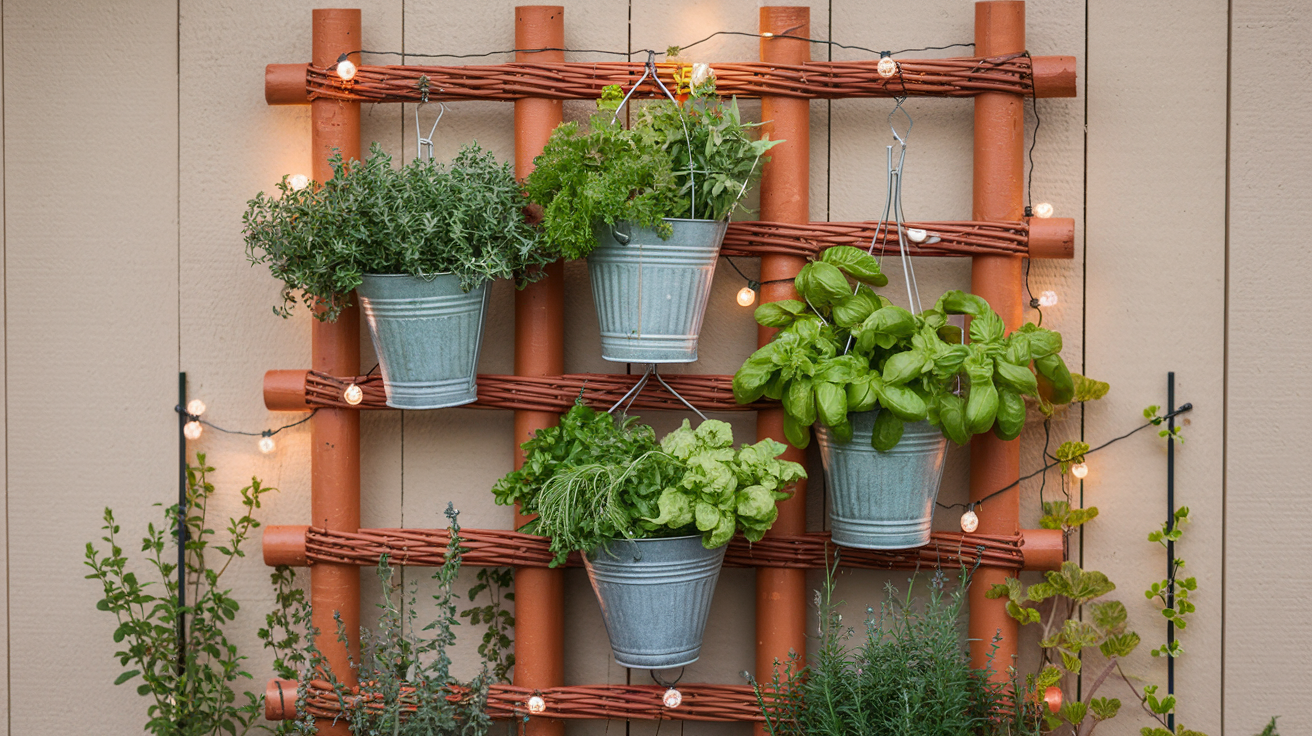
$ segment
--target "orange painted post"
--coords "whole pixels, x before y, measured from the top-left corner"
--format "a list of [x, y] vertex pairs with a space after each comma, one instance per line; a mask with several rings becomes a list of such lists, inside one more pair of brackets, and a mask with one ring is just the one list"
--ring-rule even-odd
[[[311, 482], [311, 525], [353, 532], [360, 528], [360, 480], [359, 411], [321, 408], [312, 421]], [[321, 564], [311, 567], [311, 597], [314, 624], [322, 634], [317, 641], [337, 678], [349, 686], [356, 684], [356, 674], [349, 662], [359, 661], [360, 567], [348, 564]], [[360, 157], [360, 104], [320, 98], [311, 103], [313, 178], [320, 183], [333, 177], [328, 159], [336, 149], [347, 159]], [[335, 322], [312, 321], [312, 369], [335, 375], [353, 375], [358, 372], [360, 357], [358, 308], [345, 309]], [[359, 9], [317, 9], [313, 11], [313, 59], [315, 66], [332, 67], [342, 53], [361, 49], [361, 14]], [[319, 726], [319, 734], [350, 734], [346, 724], [324, 721]], [[344, 648], [337, 639], [334, 613], [340, 613], [350, 645]]]
[[[1023, 194], [1024, 100], [1021, 95], [986, 91], [975, 98], [974, 146], [973, 220], [1018, 221], [1023, 219]], [[1017, 652], [1018, 624], [1006, 613], [1004, 600], [987, 600], [984, 593], [1007, 576], [1005, 571], [983, 566], [977, 573], [969, 591], [971, 655], [975, 667], [986, 667], [995, 634], [1003, 635], [992, 665], [997, 679], [1003, 679]], [[1020, 327], [1022, 316], [1022, 257], [1005, 255], [973, 256], [972, 261], [972, 292], [986, 299], [1003, 319], [1008, 332]], [[976, 55], [989, 57], [1025, 51], [1025, 2], [1018, 0], [994, 0], [976, 3]], [[1019, 440], [1003, 441], [990, 432], [972, 438], [970, 461], [970, 498], [975, 501], [1017, 480], [1019, 476]], [[1013, 535], [1019, 531], [1019, 488], [1015, 488], [979, 506], [979, 534]]]
[[[537, 689], [564, 685], [563, 618], [564, 570], [518, 566], [515, 571], [515, 685]], [[557, 261], [546, 268], [547, 277], [516, 293], [514, 374], [524, 376], [563, 375], [563, 262]], [[553, 129], [562, 122], [562, 104], [559, 100], [523, 99], [514, 102], [516, 176], [523, 180], [532, 171], [534, 158], [541, 153]], [[518, 49], [564, 48], [563, 6], [520, 6], [515, 9], [515, 44]], [[516, 411], [514, 417], [515, 467], [520, 468], [524, 460], [518, 448], [534, 431], [556, 425], [560, 416], [550, 412]], [[536, 736], [561, 736], [564, 732], [564, 721], [533, 718], [527, 723], [527, 732]], [[565, 60], [562, 51], [517, 52], [517, 61], [555, 62]], [[530, 519], [515, 511], [515, 529]]]
[[[760, 200], [761, 220], [797, 223], [809, 222], [809, 101], [767, 96], [762, 98], [763, 134], [786, 141], [770, 151], [771, 160], [764, 166]], [[756, 570], [756, 678], [769, 683], [775, 661], [786, 662], [792, 651], [805, 658], [807, 602], [805, 570], [763, 567]], [[761, 257], [761, 302], [798, 298], [791, 283], [768, 283], [776, 279], [791, 279], [807, 261], [803, 257], [770, 255]], [[809, 7], [764, 7], [760, 9], [760, 32], [809, 37]], [[794, 535], [806, 532], [806, 482], [801, 481], [794, 496], [779, 504], [779, 516], [769, 535]], [[801, 64], [811, 59], [807, 41], [763, 37], [760, 43], [760, 59], [766, 63]], [[783, 413], [780, 408], [757, 412], [757, 440], [769, 437], [787, 444], [783, 432]], [[789, 446], [784, 458], [805, 464], [805, 452]], [[758, 344], [765, 345], [775, 331], [763, 327], [758, 330]], [[756, 734], [764, 734], [764, 726], [757, 723]]]

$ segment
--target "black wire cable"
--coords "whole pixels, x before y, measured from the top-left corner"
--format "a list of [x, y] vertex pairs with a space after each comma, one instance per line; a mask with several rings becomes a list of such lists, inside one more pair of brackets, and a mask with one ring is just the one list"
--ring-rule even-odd
[[306, 423], [317, 414], [320, 408], [315, 408], [309, 415], [298, 421], [274, 429], [257, 432], [251, 432], [227, 429], [219, 426], [198, 416], [185, 411], [181, 406], [175, 406], [175, 410], [185, 416], [187, 421], [194, 421], [211, 428], [219, 432], [227, 434], [260, 437], [270, 437], [284, 430]]
[[[948, 504], [936, 503], [937, 507], [946, 509], [957, 508], [972, 509], [981, 505], [985, 502], [1017, 486], [1022, 482], [1044, 473], [1048, 470], [1061, 464], [1061, 460], [1045, 465], [1040, 469], [1018, 479], [1012, 483], [991, 493], [977, 501]], [[1160, 421], [1150, 421], [1120, 436], [1106, 442], [1085, 452], [1084, 456], [1092, 454], [1129, 437], [1151, 426], [1159, 426], [1161, 420], [1168, 419], [1193, 409], [1192, 403], [1186, 403], [1174, 411], [1157, 419]]]
[[737, 273], [741, 277], [746, 281], [751, 288], [758, 289], [764, 285], [779, 283], [791, 282], [795, 279], [790, 278], [769, 280], [764, 282], [758, 281], [747, 276], [741, 270], [733, 261], [729, 256], [722, 256]]

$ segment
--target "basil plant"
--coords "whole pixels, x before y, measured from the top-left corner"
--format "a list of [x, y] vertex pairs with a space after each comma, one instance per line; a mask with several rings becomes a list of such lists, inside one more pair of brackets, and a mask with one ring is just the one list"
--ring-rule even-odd
[[[1061, 334], [1029, 324], [1006, 336], [1003, 321], [980, 296], [950, 290], [931, 308], [916, 316], [873, 291], [888, 283], [874, 257], [856, 247], [839, 246], [826, 249], [819, 260], [805, 265], [793, 282], [802, 299], [765, 303], [756, 310], [756, 320], [764, 326], [780, 328], [774, 339], [751, 355], [733, 377], [735, 400], [745, 404], [764, 397], [781, 401], [785, 412], [784, 431], [789, 442], [800, 449], [809, 445], [811, 425], [824, 423], [842, 443], [853, 436], [848, 413], [878, 410], [871, 445], [883, 452], [893, 448], [901, 439], [905, 423], [927, 420], [952, 441], [964, 445], [971, 436], [992, 430], [1003, 439], [1015, 439], [1024, 427], [1027, 395], [1043, 403], [1069, 403], [1074, 395], [1074, 379], [1060, 356]], [[965, 343], [961, 329], [948, 323], [950, 315], [970, 315], [969, 343]]]

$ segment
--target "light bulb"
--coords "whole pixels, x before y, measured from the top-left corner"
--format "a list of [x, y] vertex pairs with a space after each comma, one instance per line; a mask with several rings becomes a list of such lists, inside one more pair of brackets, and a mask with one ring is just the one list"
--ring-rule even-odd
[[909, 228], [906, 232], [906, 236], [911, 242], [919, 244], [925, 242], [928, 237], [928, 233], [925, 229]]
[[1051, 307], [1056, 305], [1059, 301], [1058, 296], [1054, 291], [1049, 290], [1047, 291], [1043, 291], [1038, 298], [1038, 302], [1041, 307]]
[[1071, 474], [1078, 479], [1083, 479], [1089, 474], [1089, 466], [1084, 462], [1080, 462], [1071, 466]]
[[739, 305], [745, 307], [751, 306], [756, 301], [756, 290], [749, 286], [745, 286], [737, 292], [736, 300]]
[[260, 438], [258, 442], [258, 449], [264, 454], [268, 454], [274, 451], [275, 447], [275, 443], [272, 437], [268, 435], [265, 435]]
[[673, 709], [679, 707], [682, 702], [682, 696], [681, 692], [673, 687], [671, 687], [663, 694], [663, 703], [665, 707]]
[[880, 75], [885, 78], [892, 77], [897, 71], [897, 64], [888, 54], [882, 54], [877, 66], [877, 70]]
[[344, 81], [348, 81], [352, 80], [356, 73], [357, 69], [356, 65], [350, 61], [346, 54], [342, 54], [339, 58], [336, 68], [337, 75]]
[[348, 404], [353, 406], [358, 405], [363, 401], [363, 391], [357, 384], [352, 383], [343, 391], [343, 398]]
[[527, 703], [527, 707], [530, 713], [543, 713], [546, 709], [546, 705], [545, 701], [541, 696], [533, 695], [528, 698]]
[[973, 510], [969, 509], [962, 515], [960, 523], [962, 531], [966, 533], [971, 533], [975, 532], [979, 524], [979, 520], [977, 515]]
[[289, 177], [288, 182], [292, 190], [297, 191], [303, 190], [307, 188], [309, 184], [309, 180], [307, 176], [303, 174], [294, 174]]
[[760, 34], [762, 38], [771, 38], [775, 35], [771, 32], [764, 32]]
[[694, 90], [705, 83], [709, 80], [714, 79], [714, 72], [708, 63], [692, 63], [692, 71], [690, 79], [690, 88]]
[[1063, 699], [1063, 694], [1060, 687], [1054, 685], [1047, 688], [1044, 693], [1043, 699], [1052, 714], [1056, 714], [1061, 710]]
[[1033, 215], [1040, 218], [1050, 218], [1054, 213], [1054, 208], [1052, 204], [1046, 202], [1041, 202], [1033, 207]]
[[205, 412], [206, 406], [202, 400], [194, 399], [187, 404], [187, 413], [193, 416], [200, 416]]
[[188, 440], [196, 440], [200, 438], [204, 427], [197, 421], [192, 420], [186, 423], [183, 428], [184, 437]]

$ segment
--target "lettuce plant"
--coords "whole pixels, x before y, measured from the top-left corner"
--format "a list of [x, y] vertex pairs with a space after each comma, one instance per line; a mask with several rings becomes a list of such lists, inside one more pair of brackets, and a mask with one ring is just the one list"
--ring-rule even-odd
[[729, 215], [747, 188], [760, 177], [764, 153], [779, 142], [752, 137], [753, 124], [743, 122], [735, 100], [723, 104], [714, 95], [714, 84], [700, 85], [692, 97], [680, 105], [665, 100], [633, 107], [630, 129], [614, 118], [624, 94], [617, 85], [606, 88], [586, 133], [574, 122], [564, 123], [554, 131], [525, 184], [530, 199], [543, 208], [542, 227], [546, 250], [555, 256], [573, 259], [585, 257], [596, 245], [594, 226], [625, 221], [669, 233], [669, 226], [663, 219], [695, 216], [702, 219], [723, 219]]
[[[785, 434], [790, 443], [802, 449], [810, 442], [809, 428], [818, 421], [830, 428], [839, 441], [851, 440], [849, 413], [878, 409], [871, 445], [884, 452], [899, 443], [906, 423], [927, 420], [954, 442], [964, 445], [972, 435], [990, 431], [1007, 440], [1020, 436], [1026, 417], [1025, 395], [1046, 407], [1072, 401], [1077, 383], [1060, 356], [1061, 334], [1029, 324], [1006, 336], [1002, 320], [981, 297], [958, 291], [947, 291], [933, 308], [914, 316], [871, 289], [887, 284], [875, 258], [851, 245], [825, 249], [820, 260], [804, 266], [793, 283], [802, 299], [765, 303], [756, 310], [757, 323], [780, 329], [772, 341], [755, 352], [734, 375], [735, 400], [745, 404], [763, 397], [783, 401]], [[950, 315], [971, 315], [968, 345], [960, 329], [948, 323]]]
[[330, 161], [335, 176], [326, 183], [294, 189], [285, 178], [278, 186], [279, 196], [258, 195], [250, 201], [242, 222], [250, 262], [264, 264], [284, 283], [283, 302], [274, 312], [287, 317], [299, 298], [323, 320], [333, 320], [350, 302], [350, 293], [361, 284], [363, 274], [403, 274], [427, 278], [444, 272], [456, 275], [466, 291], [494, 278], [518, 278], [521, 282], [538, 276], [535, 266], [555, 260], [541, 251], [538, 233], [522, 216], [527, 202], [509, 164], [499, 162], [475, 143], [463, 148], [450, 165], [417, 159], [397, 169], [376, 142], [366, 162], [343, 161], [339, 151]]

